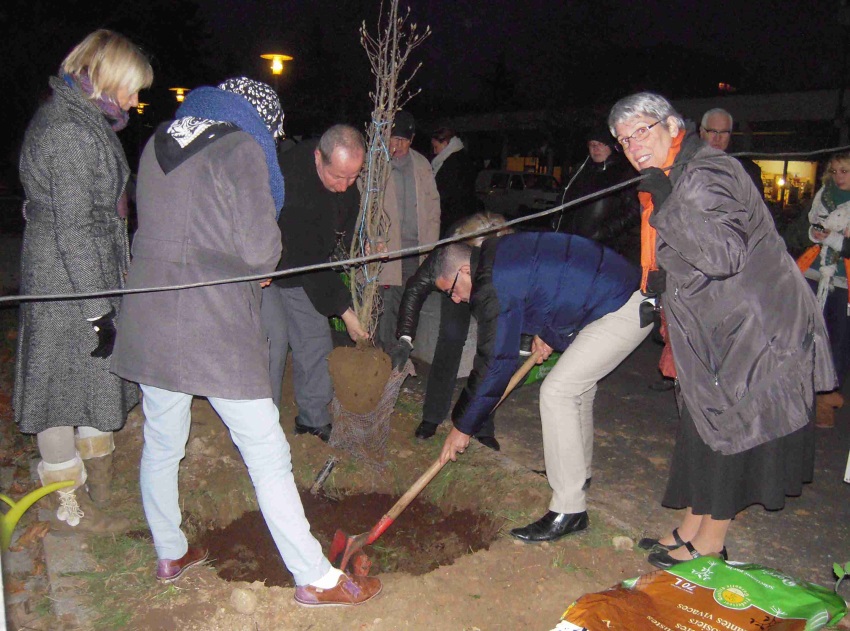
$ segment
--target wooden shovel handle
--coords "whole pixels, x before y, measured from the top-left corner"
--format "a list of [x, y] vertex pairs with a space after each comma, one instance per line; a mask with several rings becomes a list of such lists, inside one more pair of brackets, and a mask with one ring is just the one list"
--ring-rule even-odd
[[384, 517], [393, 521], [430, 482], [444, 466], [438, 458], [420, 477], [396, 503], [388, 512]]
[[539, 357], [539, 353], [533, 353], [525, 362], [514, 374], [511, 378], [503, 394], [500, 399], [494, 407], [493, 412], [498, 407], [519, 383], [519, 382], [523, 380], [536, 363]]
[[[390, 523], [396, 519], [440, 471], [444, 465], [438, 457], [433, 463], [382, 518], [381, 522], [389, 521]], [[533, 353], [515, 373], [508, 384], [503, 395], [494, 408], [498, 406], [527, 374], [536, 363], [539, 354]]]

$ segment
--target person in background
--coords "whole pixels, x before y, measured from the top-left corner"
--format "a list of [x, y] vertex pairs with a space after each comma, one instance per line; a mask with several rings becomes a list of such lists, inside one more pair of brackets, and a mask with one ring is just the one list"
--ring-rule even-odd
[[553, 541], [587, 528], [586, 492], [592, 474], [593, 408], [598, 382], [624, 360], [649, 333], [650, 327], [642, 324], [638, 308], [644, 297], [637, 291], [640, 275], [638, 268], [608, 248], [582, 237], [564, 234], [527, 232], [486, 239], [479, 250], [464, 244], [453, 244], [434, 252], [434, 285], [457, 303], [468, 302], [478, 324], [478, 341], [473, 369], [452, 413], [453, 426], [445, 440], [440, 457], [443, 464], [463, 453], [504, 392], [515, 369], [521, 333], [533, 334], [532, 350], [540, 364], [555, 350], [563, 351], [540, 387], [540, 407], [547, 478], [553, 493], [546, 515], [529, 525], [509, 531], [511, 535], [525, 542]]
[[825, 325], [816, 301], [782, 242], [762, 198], [739, 162], [702, 142], [664, 96], [643, 92], [626, 97], [614, 104], [607, 122], [632, 165], [647, 177], [638, 184], [642, 206], [642, 262], [645, 274], [665, 275], [661, 297], [672, 361], [667, 374], [678, 378], [677, 399], [680, 403], [680, 424], [662, 505], [686, 511], [678, 527], [659, 539], [643, 538], [638, 546], [649, 551], [648, 562], [663, 569], [702, 555], [728, 557], [725, 542], [732, 518], [749, 505], [757, 503], [772, 511], [783, 508], [786, 495], [800, 495], [803, 483], [811, 481], [814, 467], [814, 390], [830, 390], [836, 384]]
[[[467, 302], [454, 302], [448, 295], [442, 295], [440, 301], [440, 321], [437, 340], [427, 382], [421, 422], [414, 433], [417, 438], [426, 440], [434, 436], [439, 425], [448, 417], [464, 347], [469, 331], [471, 312]], [[399, 311], [396, 333], [398, 343], [391, 353], [394, 367], [401, 369], [412, 351], [419, 320], [419, 315], [426, 298], [435, 288], [434, 257], [428, 257], [413, 276], [407, 282]], [[481, 212], [459, 222], [450, 232], [450, 236], [457, 236], [503, 225], [505, 218], [497, 213]], [[500, 451], [500, 445], [495, 436], [494, 415], [490, 414], [474, 436], [482, 444], [496, 451]], [[464, 242], [478, 249], [485, 238], [511, 233], [513, 229], [508, 228], [473, 237]]]
[[[327, 269], [315, 272], [281, 277], [264, 289], [261, 311], [263, 326], [270, 343], [270, 373], [273, 401], [279, 409], [288, 348], [292, 348], [293, 383], [298, 412], [294, 424], [294, 433], [315, 435], [326, 443], [330, 438], [332, 423], [329, 405], [333, 398], [333, 387], [326, 359], [334, 348], [328, 317], [339, 314], [353, 342], [367, 337], [352, 308], [351, 294], [336, 271]], [[352, 239], [359, 208], [360, 196], [355, 184], [365, 158], [365, 142], [359, 130], [347, 125], [333, 125], [318, 140], [304, 141], [279, 154], [280, 169], [286, 185], [286, 196], [278, 223], [284, 246], [277, 270], [326, 263], [334, 252], [340, 234], [346, 247]]]
[[[116, 132], [127, 127], [130, 109], [138, 105], [138, 92], [152, 84], [153, 71], [147, 57], [123, 35], [107, 30], [96, 30], [79, 43], [62, 62], [58, 76], [49, 78], [52, 95], [37, 111], [26, 132], [20, 159], [20, 175], [25, 194], [24, 212], [26, 220], [21, 257], [21, 293], [46, 294], [111, 290], [123, 287], [129, 261], [126, 185], [131, 171]], [[85, 300], [30, 302], [21, 304], [13, 404], [20, 431], [36, 435], [41, 459], [37, 469], [42, 485], [72, 479], [74, 485], [49, 496], [52, 507], [51, 528], [109, 534], [127, 530], [130, 521], [102, 512], [111, 500], [113, 433], [125, 424], [126, 414], [138, 401], [137, 386], [109, 373], [109, 361], [116, 333], [114, 321], [121, 309], [121, 297], [103, 297]]]
[[[389, 220], [389, 227], [386, 244], [377, 244], [378, 248], [390, 251], [419, 246], [437, 241], [440, 233], [440, 198], [431, 166], [426, 158], [410, 147], [415, 135], [415, 119], [408, 112], [401, 110], [396, 113], [393, 122], [389, 150], [391, 158], [391, 171], [384, 197], [384, 208]], [[400, 304], [406, 282], [415, 273], [425, 256], [411, 255], [384, 262], [378, 281], [382, 307], [375, 336], [377, 344], [387, 352], [396, 345], [395, 331]]]
[[[808, 216], [810, 241], [814, 244], [797, 261], [816, 293], [819, 304], [823, 311], [829, 336], [834, 364], [840, 389], [850, 367], [850, 303], [848, 299], [847, 279], [850, 266], [850, 220], [850, 151], [833, 155], [830, 159], [823, 177], [823, 186], [815, 195]], [[817, 394], [816, 423], [817, 427], [830, 428], [834, 426], [836, 409], [843, 406], [844, 398], [837, 389], [831, 392], [825, 392]]]
[[[727, 152], [731, 139], [733, 127], [733, 117], [729, 112], [721, 108], [714, 108], [705, 112], [702, 118], [699, 131], [700, 137], [713, 148], [723, 152]], [[750, 178], [762, 198], [764, 198], [764, 185], [762, 180], [760, 167], [750, 159], [739, 156], [735, 156]]]
[[[140, 480], [142, 500], [158, 557], [156, 579], [170, 584], [207, 559], [207, 549], [189, 544], [181, 528], [178, 475], [191, 427], [192, 396], [204, 396], [221, 417], [246, 464], [257, 495], [258, 504], [285, 565], [295, 576], [295, 601], [303, 605], [357, 605], [379, 594], [382, 582], [375, 578], [349, 576], [332, 567], [310, 530], [294, 480], [290, 452], [271, 393], [268, 366], [269, 350], [260, 319], [261, 283], [255, 281], [128, 295], [121, 317], [112, 368], [118, 374], [142, 384], [145, 421]], [[284, 203], [284, 182], [276, 156], [275, 140], [281, 136], [283, 115], [276, 91], [266, 84], [243, 77], [228, 79], [216, 87], [194, 88], [177, 111], [177, 119], [160, 125], [141, 156], [138, 186], [139, 229], [135, 237], [128, 286], [134, 288], [199, 282], [272, 272], [280, 257], [282, 245], [276, 217]]]
[[[631, 261], [637, 263], [640, 250], [638, 231], [640, 215], [636, 189], [633, 185], [566, 209], [552, 216], [553, 231], [570, 233], [595, 240], [613, 249]], [[588, 155], [572, 176], [564, 190], [561, 203], [566, 203], [614, 186], [636, 176], [636, 172], [624, 158], [607, 129], [603, 125], [589, 130], [586, 136]]]
[[443, 127], [434, 131], [431, 135], [431, 144], [434, 154], [431, 164], [440, 200], [441, 216], [440, 214], [441, 238], [445, 236], [454, 225], [463, 218], [469, 216], [476, 207], [475, 184], [475, 169], [468, 152], [460, 139], [453, 130]]

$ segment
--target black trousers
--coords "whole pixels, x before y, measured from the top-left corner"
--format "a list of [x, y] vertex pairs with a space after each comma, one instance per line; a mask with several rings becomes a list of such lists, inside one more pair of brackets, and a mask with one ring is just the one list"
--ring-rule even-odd
[[[426, 393], [423, 408], [423, 421], [435, 424], [439, 424], [449, 416], [464, 345], [468, 334], [471, 315], [471, 311], [467, 302], [456, 304], [446, 296], [441, 296], [441, 315], [437, 341], [426, 388]], [[494, 414], [491, 413], [475, 436], [494, 436]]]

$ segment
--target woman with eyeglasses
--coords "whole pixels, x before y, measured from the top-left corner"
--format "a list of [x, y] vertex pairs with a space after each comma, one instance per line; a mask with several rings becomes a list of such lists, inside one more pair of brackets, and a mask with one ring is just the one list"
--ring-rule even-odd
[[[829, 334], [835, 369], [841, 385], [850, 367], [850, 303], [848, 299], [848, 279], [850, 267], [850, 222], [850, 152], [841, 152], [831, 157], [823, 177], [823, 186], [815, 195], [808, 217], [810, 225], [808, 233], [810, 241], [815, 244], [802, 255], [798, 262], [810, 284], [814, 289], [823, 312]], [[836, 408], [841, 408], [844, 402], [842, 395], [837, 391], [818, 393], [816, 423], [817, 427], [830, 428], [834, 426]]]
[[813, 295], [777, 233], [768, 210], [748, 175], [735, 159], [703, 143], [664, 97], [642, 92], [616, 102], [607, 121], [630, 162], [645, 178], [639, 185], [642, 213], [642, 263], [645, 289], [651, 283], [661, 297], [672, 360], [665, 365], [668, 376], [676, 376], [680, 421], [663, 506], [686, 511], [679, 526], [659, 539], [642, 538], [638, 546], [649, 551], [648, 561], [663, 570], [688, 559], [709, 555], [726, 558], [726, 536], [733, 517], [754, 503], [773, 511], [784, 507], [786, 496], [800, 495], [803, 483], [812, 481], [814, 465], [813, 407], [816, 390], [833, 389], [835, 378], [823, 317]]

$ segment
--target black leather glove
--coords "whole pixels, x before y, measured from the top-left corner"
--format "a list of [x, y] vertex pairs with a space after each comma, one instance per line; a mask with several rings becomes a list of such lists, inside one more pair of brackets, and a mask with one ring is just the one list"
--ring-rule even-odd
[[114, 307], [110, 312], [91, 322], [91, 324], [98, 337], [98, 346], [89, 354], [93, 357], [107, 358], [112, 355], [117, 332], [113, 321], [115, 314]]
[[413, 344], [405, 338], [401, 338], [390, 353], [390, 357], [392, 362], [392, 368], [397, 371], [401, 371], [407, 362], [413, 348]]
[[650, 193], [652, 196], [654, 207], [657, 211], [672, 192], [672, 186], [669, 179], [664, 171], [656, 167], [650, 167], [640, 171], [640, 176], [647, 176], [638, 183], [637, 190]]
[[649, 295], [660, 295], [664, 293], [666, 289], [666, 271], [663, 269], [659, 269], [655, 270], [649, 270], [647, 274], [646, 293]]

